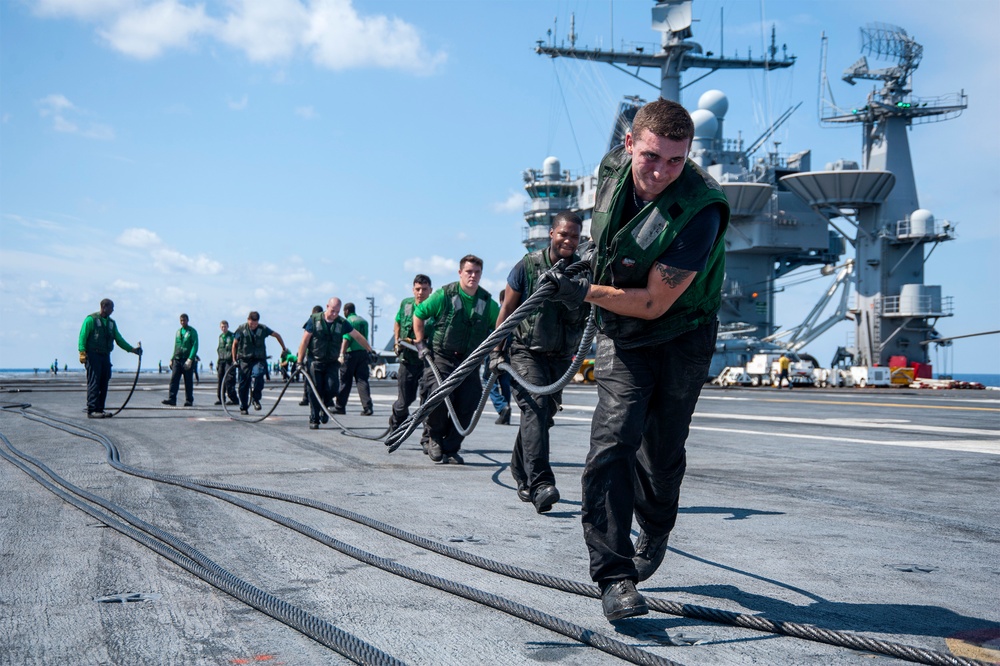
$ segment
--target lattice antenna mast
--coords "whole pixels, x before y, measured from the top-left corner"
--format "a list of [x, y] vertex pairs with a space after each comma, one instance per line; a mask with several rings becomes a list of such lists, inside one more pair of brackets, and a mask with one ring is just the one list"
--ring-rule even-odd
[[867, 59], [864, 55], [853, 65], [844, 72], [843, 80], [853, 85], [857, 79], [881, 80], [885, 84], [881, 94], [889, 101], [894, 102], [899, 101], [912, 91], [912, 73], [918, 67], [923, 55], [923, 47], [901, 27], [886, 24], [874, 23], [861, 29], [862, 53], [886, 60], [895, 59], [897, 64], [894, 66], [875, 70], [869, 69]]

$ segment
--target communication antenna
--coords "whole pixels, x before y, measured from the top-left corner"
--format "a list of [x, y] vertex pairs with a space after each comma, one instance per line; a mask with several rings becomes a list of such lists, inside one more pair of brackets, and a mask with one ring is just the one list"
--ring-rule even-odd
[[375, 323], [375, 319], [380, 316], [381, 308], [378, 308], [378, 312], [376, 312], [375, 297], [373, 296], [365, 297], [369, 304], [368, 314], [371, 322], [369, 343], [374, 348], [375, 333], [378, 329], [378, 325]]
[[865, 54], [844, 72], [843, 80], [853, 86], [856, 79], [882, 80], [886, 86], [882, 94], [895, 94], [902, 95], [911, 91], [909, 86], [912, 73], [918, 66], [922, 58], [923, 48], [901, 27], [879, 23], [872, 23], [861, 29], [862, 53], [885, 60], [896, 59], [896, 66], [873, 70], [869, 68]]

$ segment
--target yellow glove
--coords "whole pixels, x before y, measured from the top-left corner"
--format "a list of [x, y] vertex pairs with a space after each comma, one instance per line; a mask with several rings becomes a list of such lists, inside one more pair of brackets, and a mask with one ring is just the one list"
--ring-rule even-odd
[[79, 359], [81, 364], [85, 364], [87, 359], [87, 355], [85, 351], [80, 351], [79, 354]]

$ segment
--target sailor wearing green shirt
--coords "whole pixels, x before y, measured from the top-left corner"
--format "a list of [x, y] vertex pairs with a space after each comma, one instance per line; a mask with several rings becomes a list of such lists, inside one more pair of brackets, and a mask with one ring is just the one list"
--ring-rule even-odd
[[[341, 355], [344, 359], [339, 372], [340, 387], [336, 400], [336, 413], [344, 414], [352, 386], [352, 381], [356, 382], [360, 401], [362, 406], [362, 415], [370, 417], [373, 413], [373, 402], [371, 397], [369, 381], [370, 373], [369, 361], [377, 358], [377, 353], [368, 345], [362, 345], [350, 335], [344, 334]], [[357, 314], [354, 303], [348, 302], [343, 307], [345, 317], [362, 338], [367, 339], [369, 331], [368, 322]]]
[[[403, 341], [413, 344], [414, 340], [413, 317], [415, 307], [426, 300], [432, 294], [432, 284], [429, 275], [418, 274], [413, 278], [412, 289], [413, 296], [402, 300], [394, 322], [394, 348], [399, 360], [399, 368], [397, 372], [398, 390], [397, 399], [392, 406], [392, 414], [389, 421], [389, 426], [392, 431], [409, 416], [409, 406], [419, 397], [422, 404], [428, 395], [427, 384], [424, 380], [424, 364], [416, 352], [400, 345]], [[421, 439], [421, 447], [426, 455], [429, 439], [425, 426]], [[425, 333], [429, 337], [433, 337], [433, 320], [424, 320]]]
[[218, 380], [217, 389], [217, 399], [214, 405], [222, 405], [223, 395], [228, 400], [228, 404], [233, 405], [238, 403], [235, 387], [236, 372], [229, 372], [225, 387], [223, 387], [223, 381], [229, 368], [233, 365], [231, 350], [233, 339], [233, 334], [229, 329], [228, 321], [222, 320], [220, 324], [220, 332], [217, 349], [217, 363], [216, 368]]
[[81, 363], [85, 364], [87, 376], [87, 413], [89, 418], [111, 417], [111, 414], [104, 411], [112, 366], [110, 356], [115, 344], [128, 352], [135, 353], [141, 357], [142, 353], [141, 343], [134, 347], [125, 341], [119, 332], [116, 323], [110, 316], [114, 309], [114, 303], [105, 297], [100, 303], [100, 310], [85, 317], [79, 334], [78, 347]]
[[[414, 308], [413, 331], [420, 357], [434, 364], [444, 380], [482, 343], [493, 329], [499, 313], [499, 306], [487, 291], [479, 287], [483, 266], [483, 260], [471, 254], [460, 259], [459, 280], [442, 287]], [[428, 417], [426, 422], [429, 433], [428, 455], [434, 463], [463, 464], [459, 451], [464, 438], [456, 429], [449, 416], [446, 405], [443, 401]], [[483, 388], [478, 371], [469, 373], [464, 380], [449, 396], [462, 428], [468, 427], [477, 407]], [[425, 370], [425, 380], [431, 392], [438, 386], [430, 366]], [[435, 319], [434, 334], [427, 340], [425, 321]]]
[[169, 388], [169, 394], [167, 399], [161, 402], [166, 405], [175, 406], [180, 380], [183, 374], [185, 390], [185, 399], [184, 406], [189, 407], [193, 405], [193, 377], [198, 349], [198, 335], [196, 330], [188, 325], [189, 319], [188, 314], [180, 314], [179, 319], [180, 326], [175, 335], [175, 341], [171, 364], [172, 373]]

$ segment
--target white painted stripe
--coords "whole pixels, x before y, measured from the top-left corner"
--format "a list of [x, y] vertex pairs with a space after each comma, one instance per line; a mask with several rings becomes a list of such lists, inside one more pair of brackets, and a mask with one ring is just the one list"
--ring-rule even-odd
[[[736, 420], [790, 423], [821, 426], [845, 427], [863, 429], [887, 429], [911, 431], [925, 433], [950, 434], [973, 436], [991, 436], [1000, 439], [1000, 430], [989, 430], [915, 424], [908, 420], [896, 419], [845, 419], [841, 418], [823, 419], [811, 419], [799, 417], [775, 416], [743, 414], [730, 414], [706, 412], [695, 410], [694, 417], [702, 418], [729, 419]], [[564, 409], [593, 412], [596, 407], [580, 405], [564, 405]]]
[[[820, 435], [812, 435], [792, 433], [777, 433], [770, 431], [759, 431], [731, 428], [722, 428], [692, 425], [690, 430], [695, 430], [733, 434], [757, 435], [770, 438], [776, 437], [781, 438], [817, 440], [825, 442], [838, 442], [885, 446], [894, 446], [970, 452], [1000, 455], [1000, 441], [955, 440], [931, 441], [905, 440], [898, 441], [878, 440]], [[589, 423], [593, 420], [589, 418], [556, 415], [556, 421], [572, 421]]]
[[692, 430], [723, 432], [729, 434], [737, 434], [758, 435], [768, 437], [777, 437], [818, 440], [828, 442], [840, 442], [887, 446], [907, 447], [980, 453], [1000, 455], [1000, 441], [995, 442], [968, 440], [934, 441], [901, 440], [897, 441], [820, 436], [789, 433], [777, 433], [769, 431], [758, 431], [698, 426], [691, 426]]
[[888, 419], [812, 419], [797, 417], [711, 413], [696, 411], [693, 416], [703, 418], [728, 419], [736, 420], [790, 423], [813, 425], [857, 428], [861, 430], [872, 429], [881, 429], [900, 430], [924, 433], [953, 434], [972, 436], [991, 436], [1000, 439], [1000, 430], [988, 430], [916, 424]]

